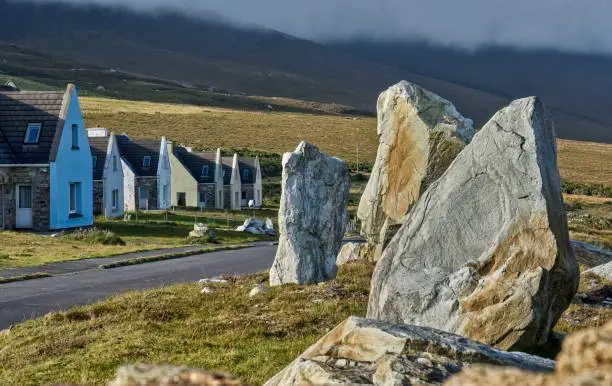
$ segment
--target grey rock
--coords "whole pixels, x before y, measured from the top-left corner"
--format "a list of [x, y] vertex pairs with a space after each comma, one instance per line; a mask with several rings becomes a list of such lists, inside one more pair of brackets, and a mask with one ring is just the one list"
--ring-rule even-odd
[[358, 216], [362, 223], [361, 234], [376, 247], [376, 259], [398, 229], [397, 224], [402, 224], [409, 211], [429, 185], [439, 178], [456, 156], [472, 138], [476, 132], [473, 127], [472, 121], [463, 117], [449, 101], [412, 83], [402, 81], [382, 93], [378, 100], [378, 126], [379, 146], [376, 160], [368, 183], [360, 201]]
[[368, 309], [368, 317], [437, 328], [505, 349], [524, 350], [545, 344], [555, 323], [568, 306], [577, 290], [579, 276], [578, 267], [570, 244], [556, 158], [556, 142], [553, 123], [537, 98], [527, 98], [513, 102], [494, 116], [459, 155], [441, 178], [430, 186], [384, 252], [374, 272]]
[[268, 218], [266, 218], [266, 220], [265, 225], [266, 229], [270, 230], [274, 230], [274, 224], [272, 219]]
[[479, 363], [506, 366], [539, 372], [553, 372], [555, 365], [554, 361], [518, 352], [504, 352], [459, 336], [430, 328], [398, 324], [355, 317], [350, 317], [308, 349], [293, 362], [267, 382], [265, 386], [288, 386], [308, 384], [319, 385], [440, 385], [450, 376], [459, 372], [463, 366]]
[[345, 162], [337, 158], [329, 157], [319, 152], [318, 148], [303, 141], [294, 152], [283, 155], [282, 193], [279, 214], [279, 226], [280, 238], [275, 260], [270, 272], [270, 285], [279, 285], [288, 283], [305, 284], [318, 283], [335, 278], [337, 270], [336, 258], [341, 246], [348, 217], [347, 207], [349, 198], [350, 180]]
[[353, 242], [348, 242], [343, 245], [336, 259], [336, 265], [341, 266], [350, 262], [362, 260], [371, 260], [372, 253], [372, 249], [371, 245], [367, 243]]
[[609, 263], [601, 265], [591, 269], [588, 270], [584, 273], [588, 273], [593, 274], [609, 281], [612, 281], [612, 262], [609, 262]]
[[266, 293], [270, 291], [269, 289], [262, 286], [256, 286], [250, 291], [249, 296], [249, 297], [253, 297], [263, 293]]
[[237, 386], [245, 384], [230, 375], [203, 370], [184, 367], [177, 367], [166, 365], [159, 366], [153, 365], [138, 364], [122, 366], [118, 371], [115, 379], [109, 383], [109, 386]]

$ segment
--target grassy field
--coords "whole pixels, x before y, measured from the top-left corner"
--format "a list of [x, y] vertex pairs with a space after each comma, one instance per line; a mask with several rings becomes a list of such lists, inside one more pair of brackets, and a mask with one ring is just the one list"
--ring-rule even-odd
[[373, 267], [368, 264], [354, 264], [342, 268], [337, 279], [320, 286], [285, 286], [251, 299], [247, 294], [254, 285], [268, 282], [267, 274], [233, 278], [229, 284], [208, 285], [216, 292], [202, 295], [197, 284], [182, 285], [141, 292], [133, 292], [88, 306], [53, 314], [15, 326], [8, 334], [0, 334], [0, 384], [8, 386], [12, 385], [45, 384], [56, 382], [75, 382], [88, 385], [102, 385], [111, 378], [119, 364], [135, 362], [166, 363], [203, 367], [228, 371], [255, 385], [260, 384], [280, 370], [328, 330], [350, 315], [365, 315], [368, 300], [369, 282]]
[[0, 250], [0, 270], [29, 266], [38, 266], [48, 263], [110, 256], [138, 251], [176, 247], [188, 245], [187, 235], [193, 228], [194, 223], [204, 223], [215, 230], [217, 237], [216, 241], [225, 244], [236, 244], [260, 241], [274, 240], [275, 238], [230, 231], [250, 217], [261, 219], [271, 216], [276, 224], [277, 215], [275, 210], [264, 210], [236, 212], [229, 212], [209, 210], [204, 212], [183, 210], [167, 214], [167, 220], [163, 213], [139, 213], [137, 221], [135, 214], [128, 224], [121, 219], [107, 220], [97, 218], [94, 225], [98, 228], [111, 231], [121, 238], [127, 245], [105, 245], [75, 240], [68, 237], [51, 237], [22, 232], [0, 232], [2, 243]]
[[[322, 285], [303, 286], [287, 285], [251, 299], [248, 294], [253, 286], [267, 283], [268, 275], [264, 273], [243, 277], [229, 277], [230, 284], [210, 284], [214, 293], [201, 295], [199, 285], [190, 284], [130, 293], [88, 306], [51, 314], [13, 327], [10, 331], [0, 332], [0, 385], [47, 384], [53, 382], [75, 382], [87, 385], [103, 385], [112, 377], [118, 366], [133, 362], [166, 363], [215, 369], [233, 373], [253, 385], [261, 384], [292, 361], [297, 355], [349, 315], [365, 315], [373, 266], [368, 263], [353, 263], [340, 268], [338, 278]], [[573, 304], [559, 321], [556, 331], [569, 333], [588, 327], [601, 325], [612, 317], [612, 309], [596, 308]], [[592, 279], [586, 276], [581, 284], [581, 292], [592, 292]]]
[[[378, 145], [375, 118], [337, 115], [327, 115], [285, 112], [263, 112], [182, 105], [126, 101], [86, 97], [81, 99], [85, 119], [88, 126], [105, 126], [118, 133], [125, 132], [135, 138], [159, 137], [163, 135], [180, 143], [203, 149], [226, 148], [248, 148], [280, 153], [293, 150], [301, 140], [307, 140], [320, 147], [325, 153], [340, 157], [351, 163], [356, 162], [356, 149], [359, 144], [361, 162], [370, 165], [374, 162]], [[575, 182], [612, 185], [612, 145], [559, 140], [559, 166], [563, 178]]]
[[567, 214], [570, 233], [572, 239], [592, 244], [605, 249], [612, 250], [612, 199], [604, 198], [570, 195], [565, 195], [564, 198]]

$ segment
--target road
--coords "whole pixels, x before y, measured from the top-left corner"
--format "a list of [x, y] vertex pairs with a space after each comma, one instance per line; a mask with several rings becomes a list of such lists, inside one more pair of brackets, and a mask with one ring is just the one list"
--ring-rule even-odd
[[276, 247], [267, 243], [257, 245], [251, 248], [215, 252], [177, 259], [104, 270], [94, 269], [28, 281], [0, 284], [0, 330], [7, 328], [13, 324], [43, 315], [50, 312], [67, 309], [74, 306], [92, 303], [131, 290], [152, 288], [187, 282], [194, 282], [202, 278], [211, 277], [226, 273], [247, 274], [268, 270], [273, 263]]

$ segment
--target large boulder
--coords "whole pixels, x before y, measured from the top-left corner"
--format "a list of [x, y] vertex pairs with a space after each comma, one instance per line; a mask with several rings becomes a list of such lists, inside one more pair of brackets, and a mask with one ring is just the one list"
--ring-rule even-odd
[[270, 272], [270, 284], [274, 286], [288, 283], [305, 284], [317, 283], [335, 278], [337, 268], [335, 260], [341, 247], [348, 216], [348, 206], [350, 182], [348, 171], [344, 161], [324, 155], [315, 146], [303, 141], [294, 152], [283, 155], [282, 191], [279, 214], [279, 226], [280, 238], [275, 260]]
[[585, 271], [586, 274], [592, 274], [601, 278], [605, 280], [610, 281], [612, 282], [612, 261], [601, 265]]
[[267, 382], [266, 386], [320, 385], [439, 385], [448, 377], [460, 371], [463, 366], [474, 363], [483, 363], [514, 367], [532, 371], [551, 372], [554, 368], [554, 361], [520, 353], [510, 353], [497, 350], [489, 346], [477, 343], [456, 335], [429, 328], [406, 325], [397, 325], [385, 322], [352, 317], [342, 323], [299, 356], [296, 360]]
[[379, 146], [376, 160], [369, 181], [360, 201], [358, 216], [362, 223], [361, 234], [376, 247], [375, 256], [377, 258], [403, 222], [406, 215], [429, 185], [439, 178], [456, 156], [472, 138], [475, 133], [472, 121], [463, 117], [456, 109], [452, 103], [412, 83], [402, 81], [382, 93], [378, 100], [378, 124]]
[[490, 385], [503, 386], [576, 386], [580, 385], [589, 386], [612, 386], [612, 321], [598, 329], [588, 329], [573, 334], [564, 341], [562, 350], [557, 359], [556, 371], [552, 374], [536, 374], [516, 369], [504, 368], [488, 365], [476, 365], [466, 369], [457, 375], [449, 379], [445, 386], [486, 386]]
[[553, 124], [539, 100], [533, 97], [515, 101], [494, 115], [437, 182], [430, 186], [384, 252], [374, 272], [367, 317], [437, 328], [505, 349], [522, 350], [545, 344], [555, 323], [570, 303], [577, 289], [579, 278], [578, 267], [570, 245], [556, 156], [556, 144]]

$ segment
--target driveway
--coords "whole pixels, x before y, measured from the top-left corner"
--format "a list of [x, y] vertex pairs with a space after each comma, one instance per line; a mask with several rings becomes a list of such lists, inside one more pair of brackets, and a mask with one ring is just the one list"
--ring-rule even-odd
[[180, 283], [193, 282], [203, 278], [229, 273], [242, 275], [268, 270], [273, 262], [277, 246], [266, 243], [256, 245], [252, 248], [214, 252], [177, 259], [104, 270], [87, 270], [40, 279], [4, 284], [0, 284], [0, 330], [22, 321], [38, 317], [53, 311], [63, 310], [79, 305], [89, 304], [111, 296], [138, 289], [147, 289]]

